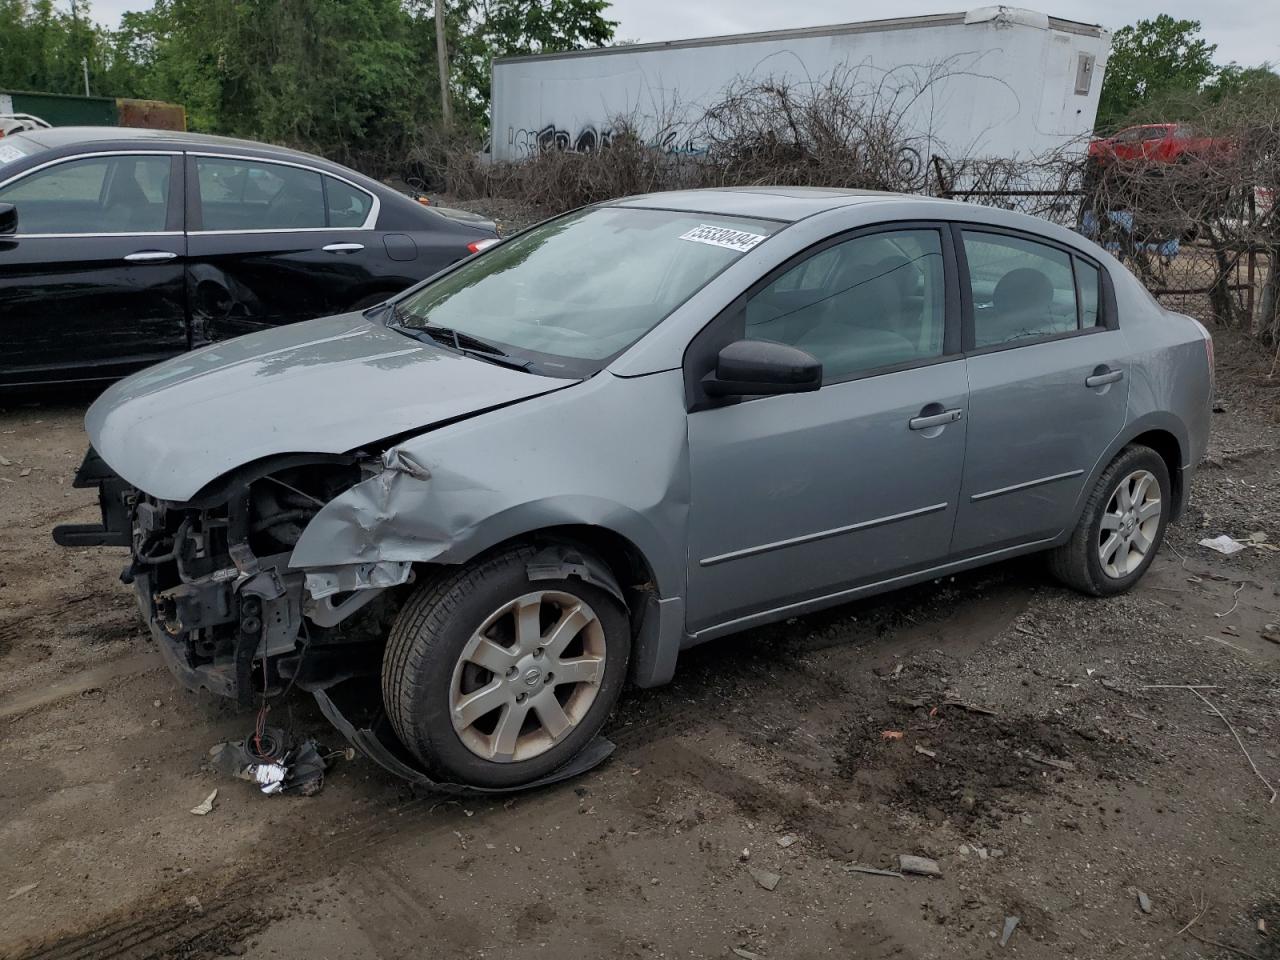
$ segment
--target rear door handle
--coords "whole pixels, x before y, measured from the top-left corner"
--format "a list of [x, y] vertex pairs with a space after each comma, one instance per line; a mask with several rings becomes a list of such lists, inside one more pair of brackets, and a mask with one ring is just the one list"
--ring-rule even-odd
[[1114, 369], [1095, 373], [1085, 379], [1085, 387], [1094, 388], [1118, 382], [1123, 378], [1124, 374], [1122, 370]]
[[962, 419], [963, 411], [959, 408], [952, 408], [936, 414], [918, 416], [909, 420], [909, 429], [918, 431], [946, 425]]
[[353, 253], [364, 249], [364, 245], [360, 243], [333, 243], [324, 246], [322, 251], [333, 253]]
[[179, 254], [169, 251], [141, 251], [127, 255], [123, 258], [126, 262], [135, 263], [149, 263], [169, 261], [177, 258]]

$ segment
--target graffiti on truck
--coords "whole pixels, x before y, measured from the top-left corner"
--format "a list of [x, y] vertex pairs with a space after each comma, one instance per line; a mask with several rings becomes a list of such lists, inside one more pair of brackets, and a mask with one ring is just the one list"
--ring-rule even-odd
[[[552, 123], [539, 128], [518, 128], [511, 133], [511, 141], [514, 157], [525, 158], [540, 152], [555, 150], [588, 153], [608, 148], [617, 136], [611, 127], [586, 124], [573, 133], [567, 128]], [[648, 147], [670, 154], [701, 155], [706, 153], [706, 149], [697, 145], [691, 135], [683, 132], [679, 126], [670, 125], [663, 128], [646, 143]]]

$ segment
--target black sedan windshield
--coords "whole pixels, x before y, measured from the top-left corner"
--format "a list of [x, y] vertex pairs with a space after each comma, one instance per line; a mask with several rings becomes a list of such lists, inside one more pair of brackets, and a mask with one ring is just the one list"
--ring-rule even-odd
[[442, 328], [494, 345], [515, 356], [533, 361], [554, 376], [558, 370], [581, 374], [625, 350], [727, 266], [779, 227], [772, 222], [716, 215], [618, 207], [599, 207], [566, 216], [531, 229], [492, 249], [396, 304], [398, 323], [408, 329]]

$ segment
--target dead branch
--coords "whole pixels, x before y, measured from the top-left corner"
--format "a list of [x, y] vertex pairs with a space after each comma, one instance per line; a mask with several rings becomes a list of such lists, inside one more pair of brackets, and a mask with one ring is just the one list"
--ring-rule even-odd
[[1261, 772], [1232, 724], [1216, 705], [1201, 693], [1201, 689], [1217, 689], [1209, 685], [1148, 685], [1140, 689], [1187, 689], [1203, 702], [1222, 720], [1229, 730], [1254, 773], [1271, 794], [1268, 803], [1274, 804], [1277, 798], [1278, 791]]

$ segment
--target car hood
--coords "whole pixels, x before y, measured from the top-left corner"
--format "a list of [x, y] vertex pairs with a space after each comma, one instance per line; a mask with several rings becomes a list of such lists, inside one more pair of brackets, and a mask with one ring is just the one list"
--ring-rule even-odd
[[230, 470], [268, 456], [287, 453], [344, 453], [367, 444], [559, 389], [573, 382], [506, 368], [415, 340], [373, 322], [357, 313], [319, 319], [254, 333], [173, 358], [113, 385], [88, 409], [85, 426], [94, 449], [117, 474], [139, 489], [161, 499], [184, 501]]

